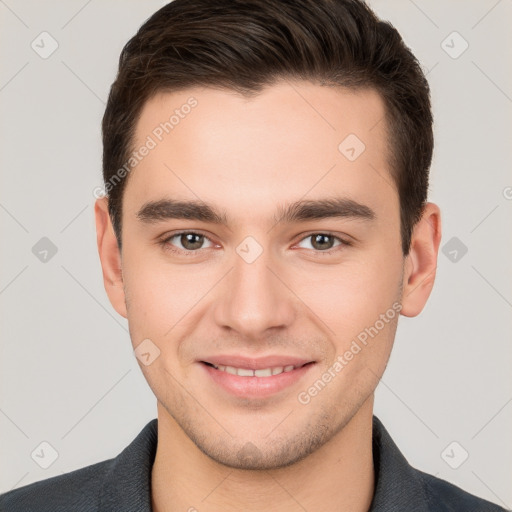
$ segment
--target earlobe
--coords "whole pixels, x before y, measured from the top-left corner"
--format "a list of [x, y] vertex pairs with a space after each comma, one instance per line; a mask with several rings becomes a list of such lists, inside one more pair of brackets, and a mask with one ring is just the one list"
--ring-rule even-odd
[[95, 215], [98, 251], [101, 263], [103, 276], [104, 286], [110, 301], [115, 310], [122, 316], [127, 318], [127, 314], [123, 281], [121, 256], [110, 217], [108, 211], [108, 198], [104, 197], [97, 200], [95, 204]]
[[415, 226], [412, 234], [410, 251], [405, 260], [403, 282], [402, 307], [401, 314], [410, 317], [417, 316], [423, 309], [433, 288], [436, 274], [438, 252], [441, 238], [441, 216], [439, 207], [433, 203], [427, 203], [420, 221]]

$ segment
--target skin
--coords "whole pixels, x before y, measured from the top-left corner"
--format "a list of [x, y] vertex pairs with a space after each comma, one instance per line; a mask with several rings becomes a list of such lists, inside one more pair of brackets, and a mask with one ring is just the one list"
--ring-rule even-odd
[[[298, 396], [324, 374], [362, 332], [394, 305], [401, 303], [401, 314], [412, 317], [421, 313], [434, 283], [441, 232], [440, 211], [436, 205], [428, 202], [421, 221], [415, 226], [409, 255], [405, 259], [401, 249], [398, 195], [390, 174], [384, 103], [374, 90], [356, 92], [301, 82], [281, 81], [248, 100], [231, 91], [197, 88], [157, 95], [146, 103], [138, 123], [134, 147], [139, 147], [156, 126], [193, 96], [199, 103], [130, 173], [123, 200], [121, 255], [107, 211], [107, 198], [98, 199], [95, 208], [98, 247], [107, 294], [117, 312], [128, 319], [133, 348], [149, 337], [161, 353], [150, 365], [139, 364], [158, 401], [158, 448], [152, 474], [152, 501], [154, 511], [235, 511], [368, 510], [375, 490], [371, 439], [374, 391], [385, 369], [392, 348], [399, 314], [389, 321], [308, 404], [299, 403]], [[197, 359], [220, 353], [257, 357], [272, 354], [287, 354], [315, 361], [305, 376], [291, 386], [266, 399], [235, 397], [217, 387]], [[374, 220], [340, 217], [276, 224], [273, 219], [277, 206], [301, 199], [321, 199], [347, 196], [375, 211]], [[230, 221], [228, 227], [184, 218], [144, 224], [136, 214], [146, 202], [164, 198], [206, 201], [225, 211]], [[181, 252], [173, 253], [157, 242], [183, 229], [206, 235], [202, 247], [192, 250], [179, 235], [166, 243]], [[367, 148], [355, 161], [349, 161], [337, 147], [350, 132], [357, 135]], [[264, 252], [250, 264], [235, 251], [246, 236], [253, 236]], [[328, 237], [324, 250], [313, 244], [311, 234], [326, 233], [354, 242], [349, 246]]]

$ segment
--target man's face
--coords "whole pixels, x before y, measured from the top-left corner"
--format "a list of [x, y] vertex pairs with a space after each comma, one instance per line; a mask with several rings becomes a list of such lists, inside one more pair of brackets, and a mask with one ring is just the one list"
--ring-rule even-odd
[[[149, 135], [157, 143], [130, 174], [123, 199], [122, 272], [127, 311], [117, 309], [128, 318], [133, 348], [149, 338], [161, 354], [142, 370], [169, 424], [178, 425], [201, 450], [216, 461], [240, 468], [272, 468], [291, 464], [313, 452], [339, 432], [371, 396], [387, 362], [395, 335], [404, 266], [400, 235], [399, 198], [390, 175], [384, 104], [376, 91], [352, 92], [319, 86], [304, 82], [281, 82], [249, 100], [228, 91], [195, 88], [177, 93], [159, 94], [146, 104], [137, 125], [135, 149], [145, 144]], [[155, 208], [138, 215], [147, 204], [164, 200], [206, 203], [227, 220], [226, 225], [203, 218], [155, 218]], [[288, 205], [296, 201], [352, 200], [337, 216], [307, 215], [276, 221]], [[214, 368], [211, 364], [259, 370], [262, 376], [243, 376]], [[157, 129], [177, 108], [183, 115], [168, 134]], [[192, 96], [198, 103], [192, 108], [182, 108]], [[279, 374], [281, 366], [302, 366]]]

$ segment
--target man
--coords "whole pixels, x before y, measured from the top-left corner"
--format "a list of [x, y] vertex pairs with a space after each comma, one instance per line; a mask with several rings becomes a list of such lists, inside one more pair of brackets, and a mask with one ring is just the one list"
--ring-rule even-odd
[[388, 361], [400, 314], [413, 318], [421, 312], [433, 287], [441, 233], [440, 208], [426, 200], [433, 141], [429, 87], [416, 59], [390, 24], [379, 21], [364, 3], [354, 0], [176, 0], [153, 15], [124, 48], [103, 121], [105, 195], [95, 205], [98, 247], [107, 294], [117, 312], [128, 319], [132, 343], [143, 373], [157, 399], [158, 415], [118, 457], [6, 493], [1, 498], [2, 510], [152, 511], [456, 511], [491, 511], [503, 509], [410, 466], [373, 413], [374, 392]]

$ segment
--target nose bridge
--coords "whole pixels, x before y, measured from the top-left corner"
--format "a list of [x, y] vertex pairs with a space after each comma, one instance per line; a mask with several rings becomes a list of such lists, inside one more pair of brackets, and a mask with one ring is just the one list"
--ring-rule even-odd
[[216, 307], [216, 321], [220, 327], [229, 327], [248, 337], [256, 338], [264, 333], [267, 329], [286, 326], [292, 322], [294, 314], [291, 299], [291, 294], [270, 268], [274, 267], [271, 256], [271, 251], [266, 250], [251, 237], [247, 237], [237, 248], [233, 260], [233, 269], [228, 275]]

